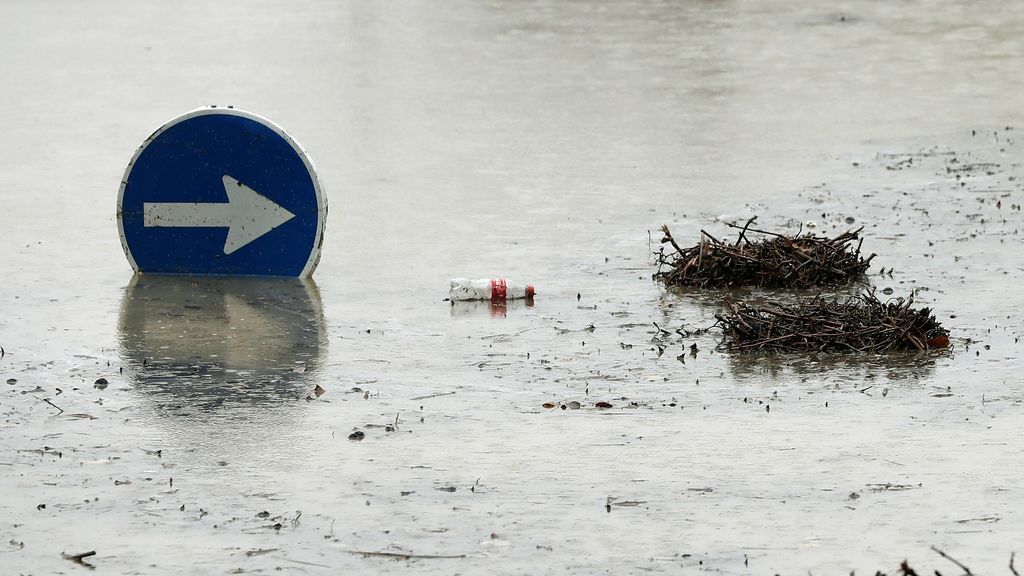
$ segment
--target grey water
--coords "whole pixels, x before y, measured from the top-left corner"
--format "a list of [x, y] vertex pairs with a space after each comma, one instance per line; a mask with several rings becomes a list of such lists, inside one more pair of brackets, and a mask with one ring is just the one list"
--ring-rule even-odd
[[[82, 560], [109, 574], [227, 573], [677, 573], [681, 568], [731, 574], [893, 572], [904, 559], [919, 569], [956, 570], [933, 546], [979, 573], [1004, 573], [1024, 534], [1021, 349], [1024, 261], [1020, 255], [1024, 41], [1024, 6], [1017, 3], [764, 1], [287, 3], [272, 0], [255, 3], [0, 2], [0, 347], [0, 566], [10, 574], [78, 573], [89, 569], [64, 557], [96, 551]], [[153, 130], [180, 113], [208, 104], [231, 105], [267, 116], [287, 129], [313, 157], [330, 206], [320, 264], [311, 281], [137, 277], [122, 252], [115, 215], [118, 185], [132, 153]], [[951, 333], [953, 353], [922, 356], [735, 356], [720, 348], [720, 332], [691, 333], [713, 324], [727, 294], [668, 291], [651, 280], [661, 224], [689, 243], [756, 214], [761, 227], [833, 233], [864, 225], [865, 251], [877, 253], [869, 284], [931, 308]], [[448, 304], [447, 280], [455, 276], [511, 278], [537, 285], [534, 305]], [[654, 324], [682, 332], [659, 353]], [[753, 290], [740, 298], [798, 297]]]

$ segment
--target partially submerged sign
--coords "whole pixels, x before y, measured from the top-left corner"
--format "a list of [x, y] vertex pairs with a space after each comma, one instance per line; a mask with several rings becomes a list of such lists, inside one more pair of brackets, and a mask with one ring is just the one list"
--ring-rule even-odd
[[308, 277], [318, 264], [327, 208], [312, 162], [298, 143], [280, 127], [257, 115], [233, 108], [202, 108], [169, 121], [146, 140], [133, 157], [122, 180], [118, 202], [118, 222], [122, 245], [135, 272], [164, 274], [274, 276]]

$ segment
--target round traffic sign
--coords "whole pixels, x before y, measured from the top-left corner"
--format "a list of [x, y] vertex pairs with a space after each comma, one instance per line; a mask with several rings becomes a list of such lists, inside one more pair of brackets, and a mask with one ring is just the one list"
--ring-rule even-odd
[[135, 153], [123, 176], [118, 201], [117, 217], [122, 245], [135, 272], [162, 274], [270, 276], [309, 277], [319, 260], [327, 207], [313, 164], [301, 146], [279, 126], [258, 115], [231, 108], [210, 107], [192, 111], [168, 122], [150, 136]]

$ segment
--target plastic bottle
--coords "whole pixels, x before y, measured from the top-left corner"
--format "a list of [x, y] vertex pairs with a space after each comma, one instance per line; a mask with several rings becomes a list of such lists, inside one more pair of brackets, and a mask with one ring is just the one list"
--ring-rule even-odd
[[478, 279], [474, 280], [463, 278], [450, 279], [450, 300], [455, 301], [480, 300], [502, 301], [509, 299], [529, 299], [533, 298], [535, 291], [533, 286], [510, 281], [503, 279]]

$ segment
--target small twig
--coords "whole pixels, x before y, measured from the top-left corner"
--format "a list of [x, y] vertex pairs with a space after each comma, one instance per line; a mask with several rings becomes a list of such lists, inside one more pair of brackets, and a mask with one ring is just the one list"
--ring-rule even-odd
[[705, 236], [711, 240], [716, 244], [721, 244], [723, 243], [706, 231], [702, 229], [701, 234]]
[[62, 557], [65, 559], [86, 567], [90, 569], [94, 569], [96, 567], [84, 561], [84, 558], [87, 558], [96, 555], [96, 551], [91, 551], [85, 552], [78, 554], [70, 555], [62, 552]]
[[745, 234], [750, 225], [757, 219], [757, 216], [752, 216], [746, 223], [740, 233], [735, 244], [737, 247], [741, 242], [746, 240]]
[[299, 560], [289, 558], [282, 556], [278, 556], [279, 559], [298, 564], [319, 567], [330, 569], [333, 567], [329, 566], [317, 563]]
[[96, 555], [96, 553], [93, 549], [93, 551], [84, 552], [79, 554], [71, 555], [63, 554], [68, 559], [74, 561], [80, 561], [84, 558], [90, 557]]
[[353, 550], [347, 552], [354, 554], [359, 554], [368, 557], [383, 557], [408, 560], [411, 559], [459, 559], [468, 557], [464, 554], [456, 555], [441, 555], [421, 554], [382, 552]]
[[960, 562], [950, 556], [941, 550], [934, 546], [931, 546], [931, 549], [938, 554], [956, 565], [963, 570], [967, 576], [973, 576], [972, 571], [966, 566]]
[[411, 400], [421, 400], [456, 394], [456, 391], [451, 391], [449, 392], [439, 393], [421, 396], [411, 398]]
[[675, 249], [678, 253], [682, 253], [683, 251], [676, 242], [668, 229], [667, 225], [663, 225], [661, 229], [663, 233], [663, 243], [666, 241], [670, 243]]
[[257, 556], [270, 553], [279, 550], [278, 548], [263, 549], [262, 548], [256, 549], [246, 551], [245, 554], [248, 558], [249, 557]]
[[1009, 564], [1009, 568], [1011, 572], [1014, 576], [1020, 576], [1014, 565], [1015, 552], [1011, 552], [1011, 554]]
[[[782, 234], [757, 229], [749, 228], [749, 231], [785, 239], [789, 237]], [[732, 228], [740, 229], [740, 226], [729, 222], [724, 222], [725, 225]], [[746, 232], [749, 226], [749, 222], [742, 229]], [[799, 236], [799, 233], [796, 235]]]
[[59, 413], [63, 413], [65, 411], [60, 407], [58, 406], [53, 403], [47, 398], [43, 398], [42, 400], [53, 407], [59, 410]]

